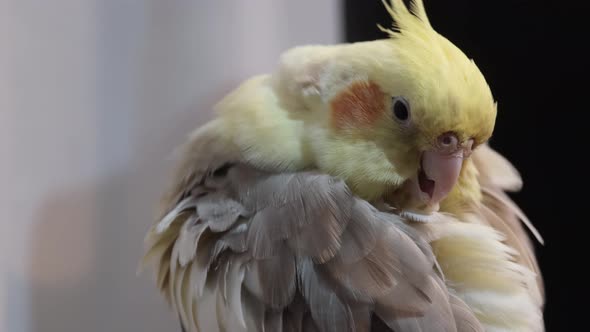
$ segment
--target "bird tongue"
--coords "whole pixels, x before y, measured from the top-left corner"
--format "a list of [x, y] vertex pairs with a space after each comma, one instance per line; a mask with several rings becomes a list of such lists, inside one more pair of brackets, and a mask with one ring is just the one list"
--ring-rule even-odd
[[463, 152], [461, 151], [453, 154], [443, 153], [435, 151], [425, 151], [422, 156], [422, 168], [418, 175], [418, 182], [421, 191], [429, 197], [428, 205], [435, 205], [445, 198], [457, 181], [461, 170], [463, 159]]

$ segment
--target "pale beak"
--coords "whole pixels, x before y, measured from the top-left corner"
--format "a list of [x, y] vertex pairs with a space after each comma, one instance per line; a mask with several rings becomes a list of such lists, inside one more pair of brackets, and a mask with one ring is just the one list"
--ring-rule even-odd
[[426, 194], [425, 200], [430, 206], [438, 203], [444, 199], [452, 189], [457, 181], [461, 170], [464, 156], [463, 151], [461, 151], [451, 154], [442, 153], [437, 151], [427, 151], [422, 154], [421, 167], [418, 176], [418, 183], [421, 193]]
[[424, 213], [429, 213], [438, 211], [440, 202], [449, 194], [458, 180], [460, 175], [464, 159], [470, 156], [472, 150], [473, 140], [467, 140], [466, 142], [460, 143], [455, 135], [451, 133], [442, 134], [438, 139], [438, 143], [433, 149], [423, 152], [421, 158], [419, 171], [416, 178], [412, 180], [412, 193], [414, 205], [419, 210]]

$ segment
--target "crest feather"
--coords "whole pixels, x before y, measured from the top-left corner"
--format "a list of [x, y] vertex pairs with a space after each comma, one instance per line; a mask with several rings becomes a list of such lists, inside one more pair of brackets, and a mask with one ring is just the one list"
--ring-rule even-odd
[[430, 23], [422, 0], [412, 0], [407, 7], [402, 0], [382, 0], [384, 6], [393, 20], [392, 28], [388, 29], [378, 25], [379, 29], [389, 35], [389, 40], [393, 56], [400, 65], [394, 76], [404, 80], [403, 86], [410, 86], [415, 105], [413, 114], [421, 115], [422, 130], [430, 136], [438, 135], [441, 128], [447, 128], [473, 136], [477, 133], [481, 142], [491, 135], [496, 113], [492, 95], [485, 79], [473, 61], [468, 58], [458, 47], [434, 30]]
[[[410, 9], [408, 9], [402, 0], [382, 0], [383, 4], [393, 20], [393, 29], [387, 29], [378, 24], [378, 28], [392, 37], [396, 36], [403, 31], [406, 32], [421, 28], [422, 29], [427, 28], [432, 29], [423, 4], [422, 0], [412, 0], [410, 3]], [[399, 29], [399, 32], [394, 31]]]

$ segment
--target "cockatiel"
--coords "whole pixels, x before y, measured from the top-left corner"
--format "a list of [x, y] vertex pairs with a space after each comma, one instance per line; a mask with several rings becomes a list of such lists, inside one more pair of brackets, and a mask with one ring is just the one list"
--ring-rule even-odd
[[387, 39], [349, 44], [297, 47], [284, 53], [275, 72], [251, 78], [217, 104], [217, 117], [193, 132], [181, 151], [181, 160], [169, 191], [164, 197], [160, 215], [147, 234], [144, 265], [155, 265], [157, 284], [179, 316], [185, 331], [542, 331], [543, 286], [532, 245], [520, 222], [531, 223], [503, 191], [518, 190], [522, 181], [513, 166], [486, 144], [493, 131], [497, 107], [483, 75], [465, 54], [431, 27], [421, 0], [415, 0], [408, 9], [401, 0], [384, 3], [394, 22]]

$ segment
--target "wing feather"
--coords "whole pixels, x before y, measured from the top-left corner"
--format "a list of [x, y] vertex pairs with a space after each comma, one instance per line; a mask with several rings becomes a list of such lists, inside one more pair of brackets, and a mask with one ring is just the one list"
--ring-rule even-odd
[[183, 190], [185, 196], [179, 196], [176, 205], [167, 208], [161, 219], [150, 231], [148, 238], [147, 262], [154, 262], [159, 272], [159, 287], [168, 294], [187, 331], [240, 331], [244, 330], [277, 331], [371, 331], [372, 315], [378, 315], [392, 329], [403, 331], [428, 330], [457, 331], [450, 296], [443, 280], [435, 268], [435, 258], [429, 245], [421, 235], [395, 214], [380, 211], [370, 204], [354, 196], [341, 180], [312, 171], [276, 174], [261, 171], [242, 164], [233, 164], [222, 172], [209, 172], [191, 188]]

